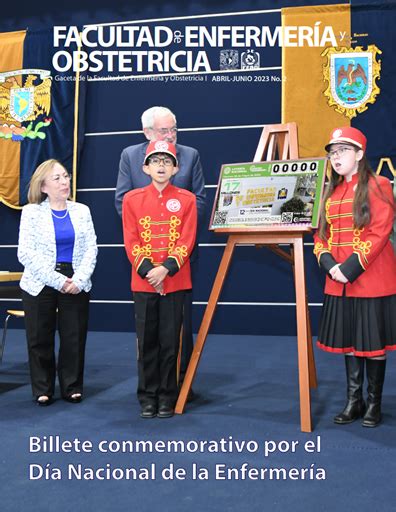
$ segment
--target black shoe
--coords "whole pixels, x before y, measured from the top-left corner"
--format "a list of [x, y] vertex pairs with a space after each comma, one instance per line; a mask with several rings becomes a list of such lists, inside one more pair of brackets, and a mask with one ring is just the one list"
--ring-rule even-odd
[[364, 366], [365, 358], [350, 356], [345, 356], [345, 362], [347, 382], [347, 393], [348, 401], [343, 411], [334, 417], [333, 421], [337, 424], [348, 424], [353, 422], [362, 417], [365, 411], [365, 405], [362, 394], [363, 381], [364, 377]]
[[174, 414], [174, 408], [168, 404], [160, 404], [158, 410], [157, 417], [160, 418], [169, 418], [173, 416]]
[[379, 403], [369, 403], [367, 409], [367, 410], [363, 418], [362, 425], [362, 426], [372, 428], [377, 426], [381, 423], [382, 419], [381, 408], [381, 404]]
[[339, 424], [348, 424], [353, 422], [360, 418], [364, 415], [366, 408], [365, 401], [362, 399], [358, 401], [349, 400], [346, 405], [343, 411], [334, 417], [334, 423]]
[[[198, 397], [198, 395], [194, 392], [192, 388], [191, 387], [189, 393], [187, 397], [187, 402], [189, 403], [197, 399]], [[180, 381], [179, 384], [179, 393], [181, 389], [183, 384], [183, 381]]]
[[[82, 400], [82, 395], [79, 393], [74, 393], [74, 394], [64, 397], [64, 400], [68, 402], [76, 404], [76, 403], [80, 403]], [[73, 396], [76, 395], [78, 396]]]
[[188, 395], [187, 400], [188, 404], [189, 403], [197, 399], [198, 399], [199, 395], [193, 391], [193, 389], [191, 388]]
[[363, 418], [362, 426], [372, 428], [377, 426], [382, 422], [381, 406], [383, 385], [384, 381], [386, 364], [386, 359], [380, 360], [366, 358], [366, 368], [368, 383], [368, 387], [367, 410]]
[[153, 418], [157, 416], [157, 409], [156, 405], [152, 404], [146, 404], [141, 407], [141, 410], [140, 417], [145, 419], [149, 419]]
[[[36, 396], [35, 403], [38, 405], [43, 407], [48, 406], [52, 404], [54, 400], [53, 400], [52, 396], [45, 395], [41, 395], [37, 397]], [[42, 398], [47, 398], [47, 400], [41, 400], [39, 399], [44, 399]]]

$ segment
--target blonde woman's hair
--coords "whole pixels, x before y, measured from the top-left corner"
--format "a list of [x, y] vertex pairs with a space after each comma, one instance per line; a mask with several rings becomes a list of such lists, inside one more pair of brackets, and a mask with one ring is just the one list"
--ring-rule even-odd
[[44, 201], [47, 197], [46, 193], [42, 192], [42, 186], [45, 179], [49, 173], [57, 163], [59, 165], [67, 172], [65, 168], [58, 160], [54, 159], [50, 159], [45, 161], [37, 167], [31, 178], [28, 193], [28, 202], [30, 203], [39, 204]]

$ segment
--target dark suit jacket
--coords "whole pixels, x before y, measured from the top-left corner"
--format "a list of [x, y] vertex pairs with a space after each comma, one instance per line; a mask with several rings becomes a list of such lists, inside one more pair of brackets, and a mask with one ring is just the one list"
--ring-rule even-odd
[[[171, 182], [174, 186], [188, 190], [195, 194], [197, 202], [198, 218], [198, 226], [201, 226], [204, 220], [206, 193], [202, 167], [198, 151], [192, 147], [176, 144], [177, 154], [179, 169], [176, 175], [172, 177]], [[144, 173], [142, 169], [148, 142], [127, 147], [122, 152], [120, 161], [118, 177], [115, 196], [115, 206], [120, 216], [122, 215], [122, 201], [125, 193], [133, 189], [145, 187], [151, 183], [151, 177]]]

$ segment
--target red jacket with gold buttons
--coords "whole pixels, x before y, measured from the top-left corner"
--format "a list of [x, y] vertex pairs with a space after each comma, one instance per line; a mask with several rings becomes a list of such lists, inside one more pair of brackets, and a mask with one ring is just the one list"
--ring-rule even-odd
[[168, 293], [192, 288], [191, 281], [189, 257], [194, 247], [197, 225], [196, 196], [187, 190], [177, 188], [170, 184], [160, 193], [152, 184], [144, 188], [132, 190], [124, 196], [122, 214], [123, 224], [124, 242], [127, 254], [132, 266], [132, 290], [138, 292], [151, 292], [156, 293], [154, 289], [145, 278], [149, 270], [159, 265], [163, 265], [170, 271], [164, 281], [164, 293]]
[[[354, 174], [350, 182], [342, 181], [335, 189], [326, 203], [326, 218], [329, 226], [326, 240], [321, 240], [317, 234], [314, 238], [315, 243], [314, 252], [321, 267], [328, 271], [335, 265], [340, 263], [340, 269], [349, 281], [345, 286], [345, 295], [353, 297], [378, 297], [396, 294], [396, 258], [389, 237], [392, 230], [394, 218], [393, 197], [391, 185], [386, 177], [369, 178], [369, 199], [371, 219], [370, 223], [361, 229], [355, 228], [353, 224], [353, 202], [359, 174]], [[325, 293], [331, 295], [342, 296], [344, 292], [344, 284], [334, 281], [327, 273], [325, 289]]]

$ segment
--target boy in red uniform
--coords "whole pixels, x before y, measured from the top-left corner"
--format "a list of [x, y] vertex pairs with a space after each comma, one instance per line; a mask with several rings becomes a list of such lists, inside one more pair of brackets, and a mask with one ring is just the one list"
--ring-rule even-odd
[[183, 303], [185, 290], [191, 289], [190, 263], [189, 258], [195, 242], [197, 223], [196, 197], [189, 191], [175, 187], [170, 183], [171, 177], [178, 171], [175, 145], [162, 141], [155, 141], [148, 145], [143, 169], [152, 179], [151, 185], [131, 191], [124, 196], [122, 217], [125, 248], [132, 267], [132, 290], [134, 294], [137, 343], [138, 351], [138, 384], [137, 395], [141, 405], [141, 418], [165, 418], [173, 416], [178, 391], [176, 369], [183, 312]]

